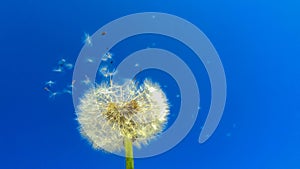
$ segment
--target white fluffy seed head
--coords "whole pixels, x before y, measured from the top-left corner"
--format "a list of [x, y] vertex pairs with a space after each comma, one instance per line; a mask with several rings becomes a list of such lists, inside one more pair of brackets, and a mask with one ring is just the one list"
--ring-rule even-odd
[[159, 134], [164, 128], [167, 121], [167, 117], [169, 113], [169, 105], [166, 97], [159, 85], [153, 83], [149, 80], [145, 80], [143, 84], [139, 87], [132, 81], [128, 81], [122, 85], [118, 85], [114, 84], [110, 85], [103, 83], [87, 91], [79, 103], [77, 114], [77, 119], [80, 125], [79, 129], [82, 135], [90, 141], [95, 149], [100, 149], [110, 152], [122, 151], [123, 147], [123, 143], [124, 137], [131, 139], [133, 143], [136, 147], [140, 147], [142, 145], [147, 145], [149, 141]]

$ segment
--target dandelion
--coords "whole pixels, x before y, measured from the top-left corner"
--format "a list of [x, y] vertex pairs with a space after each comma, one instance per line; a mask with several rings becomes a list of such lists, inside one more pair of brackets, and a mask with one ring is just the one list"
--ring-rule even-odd
[[145, 80], [141, 86], [137, 86], [135, 82], [131, 80], [129, 80], [122, 85], [114, 84], [110, 80], [110, 84], [104, 82], [88, 90], [81, 99], [77, 111], [77, 119], [80, 125], [79, 129], [82, 135], [92, 144], [93, 148], [111, 152], [118, 152], [125, 149], [126, 161], [126, 165], [127, 169], [133, 169], [133, 157], [132, 146], [139, 148], [143, 145], [145, 146], [160, 133], [162, 132], [167, 122], [167, 117], [169, 113], [169, 105], [166, 97], [159, 85], [154, 83], [149, 80]]

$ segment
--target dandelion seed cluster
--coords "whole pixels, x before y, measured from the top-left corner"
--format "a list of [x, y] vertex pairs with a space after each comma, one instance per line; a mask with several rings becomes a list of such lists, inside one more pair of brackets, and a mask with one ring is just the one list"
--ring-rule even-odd
[[140, 147], [142, 145], [147, 145], [149, 141], [159, 134], [164, 128], [167, 121], [167, 117], [169, 113], [169, 107], [167, 99], [164, 93], [158, 84], [154, 84], [149, 80], [145, 80], [143, 84], [138, 87], [134, 81], [128, 81], [122, 85], [103, 83], [87, 91], [81, 100], [77, 112], [77, 119], [80, 125], [79, 129], [82, 135], [90, 141], [95, 149], [101, 149], [110, 152], [120, 151], [124, 148], [123, 141], [125, 137], [131, 139], [133, 143], [136, 147]]

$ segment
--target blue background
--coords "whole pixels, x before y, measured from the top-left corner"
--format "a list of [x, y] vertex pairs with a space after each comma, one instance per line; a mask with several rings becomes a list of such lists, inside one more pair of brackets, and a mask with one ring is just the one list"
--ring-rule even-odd
[[[53, 99], [48, 99], [48, 93], [43, 90], [45, 81], [53, 80], [58, 82], [58, 90], [72, 81], [72, 72], [56, 74], [51, 71], [59, 59], [64, 58], [74, 63], [83, 45], [84, 33], [93, 33], [108, 22], [128, 14], [151, 11], [174, 14], [191, 22], [201, 29], [213, 43], [221, 58], [227, 76], [228, 94], [224, 115], [214, 135], [204, 144], [198, 144], [199, 134], [209, 108], [210, 90], [208, 78], [201, 62], [194, 62], [192, 54], [188, 55], [189, 50], [182, 44], [157, 36], [132, 39], [132, 43], [124, 44], [112, 50], [116, 63], [135, 49], [141, 49], [143, 44], [167, 49], [175, 52], [190, 65], [193, 71], [198, 73], [201, 95], [201, 109], [195, 125], [186, 138], [172, 150], [155, 157], [135, 160], [136, 169], [164, 168], [217, 169], [223, 168], [240, 169], [300, 169], [300, 163], [300, 98], [300, 21], [300, 2], [295, 0], [277, 1], [265, 0], [223, 1], [219, 0], [205, 1], [188, 0], [184, 1], [164, 0], [142, 1], [95, 1], [72, 0], [63, 1], [55, 0], [49, 1], [27, 0], [2, 1], [0, 7], [0, 39], [1, 73], [0, 162], [0, 169], [96, 169], [103, 168], [107, 169], [124, 168], [124, 158], [94, 150], [80, 135], [77, 129], [78, 125], [70, 95], [61, 95]], [[170, 124], [175, 120], [179, 105], [178, 97], [178, 87], [170, 82], [168, 87], [164, 89], [172, 105], [170, 119]], [[150, 76], [164, 86], [163, 78], [168, 75], [154, 76], [160, 73], [148, 71]], [[146, 71], [140, 75], [148, 76]]]

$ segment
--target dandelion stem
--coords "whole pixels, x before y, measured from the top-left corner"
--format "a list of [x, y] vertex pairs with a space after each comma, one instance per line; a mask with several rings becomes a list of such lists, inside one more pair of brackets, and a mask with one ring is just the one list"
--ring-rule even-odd
[[134, 169], [134, 163], [133, 152], [132, 143], [131, 139], [127, 138], [124, 138], [125, 155], [126, 157], [126, 169]]

